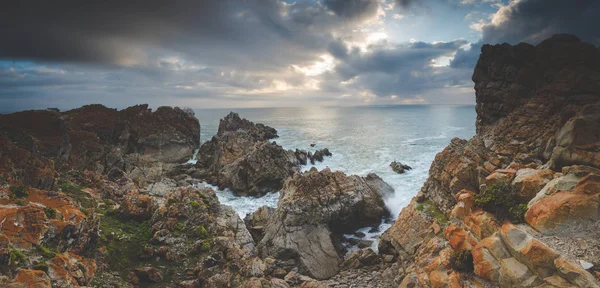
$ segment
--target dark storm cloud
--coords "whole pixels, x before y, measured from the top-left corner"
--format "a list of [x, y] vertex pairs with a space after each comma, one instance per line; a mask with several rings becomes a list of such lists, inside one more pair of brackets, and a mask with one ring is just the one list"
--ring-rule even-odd
[[524, 0], [514, 2], [503, 7], [495, 14], [495, 20], [481, 27], [482, 39], [477, 43], [473, 43], [470, 50], [458, 52], [452, 63], [452, 67], [474, 67], [480, 53], [480, 49], [483, 44], [494, 44], [505, 43], [516, 44], [520, 42], [535, 44], [558, 33], [566, 33], [573, 34], [583, 40], [600, 46], [600, 33], [598, 29], [600, 25], [600, 1], [592, 0], [567, 1], [561, 0]]
[[[431, 65], [433, 60], [443, 57], [450, 57], [454, 55], [455, 51], [469, 42], [462, 40], [454, 40], [456, 41], [430, 43], [420, 42], [398, 45], [383, 44], [371, 46], [369, 51], [365, 52], [354, 50], [344, 55], [343, 62], [338, 65], [335, 72], [328, 76], [324, 87], [337, 92], [344, 91], [339, 86], [359, 90], [367, 90], [373, 92], [375, 96], [383, 97], [396, 95], [401, 98], [415, 95], [428, 89], [445, 87], [470, 85], [468, 73], [471, 73], [471, 69], [453, 69], [446, 67], [435, 67]], [[344, 81], [349, 84], [339, 84]]]
[[135, 0], [131, 1], [10, 1], [4, 4], [0, 13], [0, 36], [3, 40], [0, 50], [0, 58], [48, 61], [88, 62], [92, 63], [125, 65], [151, 59], [154, 55], [173, 51], [184, 54], [190, 58], [200, 59], [207, 64], [219, 64], [233, 61], [242, 68], [251, 68], [253, 63], [260, 62], [265, 69], [276, 67], [288, 61], [299, 62], [312, 60], [316, 53], [321, 53], [331, 39], [328, 34], [335, 24], [342, 21], [330, 15], [320, 6], [302, 4], [290, 5], [276, 0], [224, 1], [186, 1]]
[[538, 43], [554, 34], [561, 33], [568, 33], [577, 35], [580, 39], [600, 45], [600, 33], [598, 29], [600, 25], [600, 2], [596, 0], [581, 0], [575, 1], [553, 0], [523, 0], [507, 6], [497, 13], [497, 17], [502, 21], [496, 25], [483, 25], [482, 36], [483, 43], [500, 43], [504, 42], [513, 43], [523, 42]]
[[374, 17], [377, 13], [379, 7], [378, 0], [324, 0], [324, 5], [336, 14], [343, 17], [353, 19], [361, 19]]

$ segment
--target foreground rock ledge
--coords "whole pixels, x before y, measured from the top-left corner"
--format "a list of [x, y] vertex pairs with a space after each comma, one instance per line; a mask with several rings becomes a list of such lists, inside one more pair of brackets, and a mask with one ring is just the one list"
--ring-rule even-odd
[[[331, 172], [328, 168], [319, 172], [313, 168], [308, 172], [297, 174], [284, 183], [277, 209], [271, 212], [273, 214], [264, 229], [264, 236], [258, 245], [261, 257], [272, 256], [279, 259], [293, 259], [302, 271], [317, 279], [326, 279], [336, 274], [339, 270], [339, 266], [342, 260], [339, 244], [335, 239], [343, 233], [349, 232], [361, 227], [379, 224], [383, 217], [389, 216], [389, 212], [385, 206], [383, 198], [393, 193], [393, 189], [375, 174], [370, 174], [366, 177], [348, 176], [341, 172]], [[257, 215], [256, 219], [264, 219], [264, 215]], [[265, 213], [264, 209], [258, 213]]]

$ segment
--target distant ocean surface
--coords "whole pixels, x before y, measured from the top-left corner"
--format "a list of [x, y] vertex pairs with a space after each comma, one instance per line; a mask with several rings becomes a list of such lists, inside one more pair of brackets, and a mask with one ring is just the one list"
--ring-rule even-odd
[[[385, 202], [395, 218], [422, 186], [428, 175], [429, 167], [435, 156], [439, 152], [455, 137], [467, 139], [475, 134], [475, 123], [476, 115], [474, 106], [432, 105], [408, 105], [402, 106], [368, 107], [321, 107], [287, 108], [233, 109], [200, 109], [195, 111], [201, 125], [201, 142], [206, 142], [217, 133], [219, 121], [231, 111], [239, 113], [240, 117], [275, 128], [280, 138], [272, 139], [287, 149], [302, 149], [310, 151], [327, 148], [334, 154], [315, 166], [319, 170], [329, 167], [332, 171], [339, 170], [349, 174], [364, 176], [370, 173], [376, 173], [395, 189], [395, 195]], [[217, 191], [221, 203], [232, 206], [242, 218], [264, 204], [275, 208], [280, 193], [273, 193], [260, 198], [235, 196], [229, 191]], [[399, 161], [414, 168], [403, 174], [395, 174], [388, 165], [394, 160]], [[387, 228], [390, 224], [382, 224], [381, 231]], [[309, 170], [313, 165], [307, 165], [302, 170]], [[369, 236], [376, 238], [380, 232]], [[317, 144], [314, 148], [309, 147], [311, 143]], [[366, 227], [363, 232], [368, 232]]]

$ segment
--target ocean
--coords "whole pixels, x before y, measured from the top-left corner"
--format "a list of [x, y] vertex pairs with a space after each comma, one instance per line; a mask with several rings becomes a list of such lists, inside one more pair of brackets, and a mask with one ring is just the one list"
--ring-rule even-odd
[[[349, 174], [364, 176], [370, 173], [376, 173], [395, 189], [395, 194], [385, 201], [395, 219], [401, 211], [418, 192], [428, 176], [429, 167], [435, 156], [439, 152], [455, 137], [467, 139], [475, 134], [475, 124], [476, 115], [474, 106], [442, 105], [403, 105], [405, 106], [363, 107], [316, 107], [294, 108], [202, 109], [194, 110], [201, 125], [201, 142], [206, 142], [217, 133], [219, 121], [231, 111], [236, 112], [243, 118], [270, 126], [277, 130], [280, 138], [272, 139], [287, 149], [303, 149], [309, 151], [326, 148], [334, 155], [314, 165], [319, 170], [329, 167], [332, 171], [339, 170]], [[279, 193], [275, 192], [260, 198], [250, 197], [237, 197], [230, 191], [217, 190], [217, 195], [222, 204], [229, 205], [243, 218], [261, 206], [266, 205], [276, 208]], [[369, 227], [359, 230], [367, 235], [362, 240], [374, 240], [373, 248], [376, 248], [377, 237], [391, 225], [383, 222], [377, 230]], [[393, 161], [399, 161], [414, 168], [402, 174], [394, 173], [389, 165]], [[313, 165], [306, 165], [302, 170], [309, 170]]]

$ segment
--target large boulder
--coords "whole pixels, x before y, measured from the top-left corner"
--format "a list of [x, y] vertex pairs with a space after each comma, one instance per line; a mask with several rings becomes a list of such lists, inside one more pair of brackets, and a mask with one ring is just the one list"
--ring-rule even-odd
[[[381, 218], [390, 215], [383, 201], [384, 194], [394, 190], [376, 175], [370, 175], [366, 177], [348, 176], [341, 172], [331, 172], [328, 168], [319, 172], [315, 168], [310, 171], [298, 174], [287, 180], [282, 188], [279, 202], [276, 210], [265, 228], [264, 236], [258, 245], [261, 256], [272, 256], [282, 260], [293, 259], [301, 271], [317, 279], [326, 279], [338, 273], [342, 259], [338, 243], [335, 239], [343, 233], [347, 233], [361, 227], [380, 224]], [[381, 187], [388, 187], [385, 192]]]
[[240, 195], [255, 195], [259, 196], [267, 192], [279, 190], [282, 186], [285, 179], [299, 171], [297, 157], [293, 151], [287, 151], [275, 143], [267, 141], [277, 136], [275, 129], [240, 118], [237, 113], [231, 113], [220, 121], [218, 133], [209, 141], [201, 146], [197, 157], [198, 161], [194, 169], [189, 173], [193, 176], [204, 180], [214, 185], [218, 185], [221, 189], [228, 188]]
[[541, 232], [545, 234], [575, 235], [593, 237], [600, 237], [600, 229], [600, 170], [589, 167], [581, 166], [573, 166], [563, 169], [566, 175], [548, 183], [529, 204], [529, 208], [525, 216], [527, 223]]

